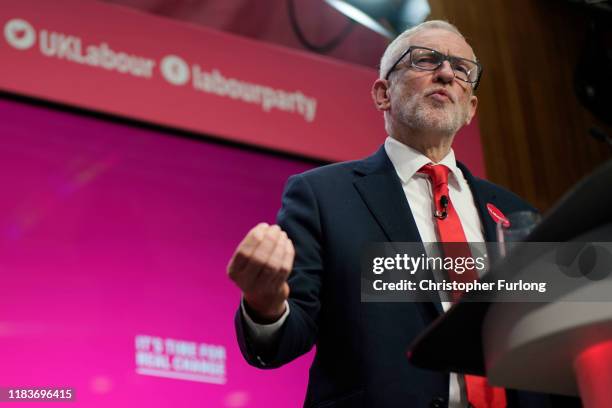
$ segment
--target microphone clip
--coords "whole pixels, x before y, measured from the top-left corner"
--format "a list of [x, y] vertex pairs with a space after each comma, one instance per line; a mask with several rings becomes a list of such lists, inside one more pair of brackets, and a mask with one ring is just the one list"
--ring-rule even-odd
[[439, 219], [442, 220], [443, 220], [448, 216], [447, 211], [443, 210], [444, 211], [440, 211], [436, 210], [434, 216]]
[[443, 220], [447, 218], [448, 212], [447, 212], [449, 201], [448, 197], [446, 195], [442, 195], [440, 198], [440, 205], [443, 209], [441, 211], [436, 209], [434, 216], [440, 220]]

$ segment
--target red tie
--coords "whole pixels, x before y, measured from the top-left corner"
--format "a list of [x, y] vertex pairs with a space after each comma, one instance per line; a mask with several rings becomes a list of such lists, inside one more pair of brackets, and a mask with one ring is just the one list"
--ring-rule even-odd
[[[448, 182], [449, 168], [444, 165], [437, 165], [427, 164], [418, 171], [427, 175], [431, 179], [435, 212], [434, 212], [439, 238], [445, 256], [454, 258], [461, 257], [471, 257], [472, 255], [459, 218], [450, 200]], [[507, 406], [504, 388], [490, 386], [484, 377], [465, 375], [467, 395], [470, 404], [476, 408], [503, 408]], [[464, 273], [460, 274], [450, 271], [450, 279], [458, 282], [467, 282], [479, 279], [474, 269], [466, 269]], [[454, 292], [450, 295], [455, 303], [462, 294]], [[462, 245], [456, 243], [466, 243]]]

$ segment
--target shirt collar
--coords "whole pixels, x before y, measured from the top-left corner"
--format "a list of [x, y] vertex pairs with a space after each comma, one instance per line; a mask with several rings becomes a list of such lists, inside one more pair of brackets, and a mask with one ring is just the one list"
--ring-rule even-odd
[[[385, 141], [384, 146], [386, 152], [403, 184], [406, 184], [418, 171], [421, 167], [432, 162], [430, 159], [417, 150], [402, 143], [392, 137], [388, 136]], [[457, 188], [461, 190], [461, 182], [463, 175], [460, 169], [457, 167], [454, 152], [451, 148], [446, 156], [439, 162], [434, 164], [442, 164], [448, 167], [453, 175], [450, 182], [455, 182]]]

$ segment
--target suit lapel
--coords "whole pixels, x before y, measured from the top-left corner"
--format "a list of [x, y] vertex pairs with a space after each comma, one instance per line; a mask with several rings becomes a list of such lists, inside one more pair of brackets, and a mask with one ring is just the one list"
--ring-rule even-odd
[[[415, 222], [413, 214], [401, 185], [401, 181], [385, 151], [383, 145], [376, 153], [363, 161], [358, 162], [354, 170], [357, 176], [353, 183], [357, 190], [390, 242], [412, 242], [421, 243], [422, 240]], [[415, 304], [426, 325], [444, 312], [439, 300], [434, 302], [419, 302]]]
[[354, 170], [358, 176], [354, 181], [355, 187], [387, 237], [392, 242], [420, 242], [421, 238], [409, 205], [407, 201], [399, 179], [391, 162], [382, 146], [375, 154], [357, 164]]
[[492, 204], [497, 206], [497, 196], [490, 190], [485, 189], [471, 173], [462, 163], [457, 162], [457, 165], [461, 170], [472, 192], [474, 199], [484, 230], [484, 237], [486, 242], [497, 242], [496, 229], [496, 225], [487, 208], [487, 204]]
[[[382, 145], [375, 154], [364, 160], [357, 163], [354, 170], [357, 176], [354, 182], [355, 187], [387, 237], [392, 242], [422, 242], [417, 226], [401, 185], [401, 182]], [[485, 206], [489, 203], [496, 205], [496, 196], [492, 191], [485, 189], [464, 165], [458, 162], [458, 166], [462, 171], [471, 189], [480, 218], [483, 225], [485, 242], [496, 242], [496, 225]], [[435, 302], [435, 312], [428, 307], [424, 309], [430, 316], [443, 313], [440, 302]]]
[[[390, 241], [399, 242], [420, 242], [421, 240], [413, 215], [402, 188], [400, 180], [382, 145], [376, 153], [363, 161], [358, 162], [354, 170], [358, 176], [354, 182], [355, 187]], [[478, 181], [462, 163], [457, 162], [457, 166], [461, 169], [470, 187], [484, 230], [485, 241], [490, 242], [496, 241], [496, 224], [487, 209], [487, 204], [497, 205], [497, 196], [491, 191], [483, 188]]]

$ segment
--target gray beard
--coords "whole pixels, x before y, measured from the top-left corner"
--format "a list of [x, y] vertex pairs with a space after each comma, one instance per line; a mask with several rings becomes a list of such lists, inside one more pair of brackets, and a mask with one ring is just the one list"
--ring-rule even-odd
[[414, 103], [411, 111], [407, 112], [403, 110], [401, 112], [400, 120], [414, 130], [420, 132], [435, 133], [444, 136], [452, 136], [456, 134], [459, 129], [463, 126], [467, 119], [467, 110], [461, 112], [457, 112], [452, 109], [446, 109], [424, 102], [426, 103]]

